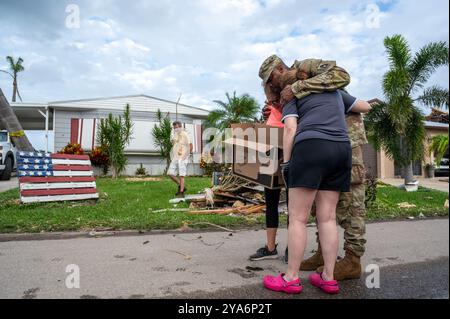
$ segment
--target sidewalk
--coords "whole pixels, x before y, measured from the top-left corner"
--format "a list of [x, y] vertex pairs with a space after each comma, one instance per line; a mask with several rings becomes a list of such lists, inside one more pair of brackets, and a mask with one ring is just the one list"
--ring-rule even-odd
[[[5, 236], [0, 236], [0, 297], [1, 298], [161, 298], [175, 296], [189, 296], [213, 294], [225, 289], [237, 289], [251, 286], [254, 293], [261, 292], [261, 297], [266, 293], [260, 283], [264, 275], [277, 273], [285, 270], [285, 265], [279, 260], [249, 262], [247, 257], [264, 243], [265, 231], [246, 230], [231, 234], [227, 232], [189, 233], [132, 236], [128, 237], [78, 238], [59, 240], [5, 241]], [[390, 222], [371, 224], [367, 225], [368, 239], [367, 254], [363, 260], [364, 264], [376, 264], [382, 267], [432, 261], [449, 257], [449, 219], [434, 220]], [[65, 283], [67, 274], [66, 267], [71, 264], [79, 265], [80, 272], [80, 289], [67, 289]], [[314, 233], [316, 227], [308, 227], [309, 243], [305, 254], [309, 256], [315, 247]], [[286, 230], [281, 230], [279, 238], [279, 252], [281, 256], [286, 244]], [[363, 280], [344, 283], [349, 290], [354, 286], [366, 289]], [[308, 273], [303, 273], [301, 277], [306, 277]]]
[[0, 193], [3, 192], [7, 191], [11, 189], [17, 188], [19, 187], [18, 183], [18, 179], [17, 177], [13, 177], [8, 181], [0, 181]]
[[[420, 186], [449, 193], [449, 183], [440, 181], [440, 180], [449, 179], [445, 177], [437, 177], [432, 179], [423, 178], [419, 178], [419, 184]], [[384, 179], [380, 179], [380, 181], [397, 187], [402, 185], [404, 184], [404, 180], [399, 178], [388, 178]]]

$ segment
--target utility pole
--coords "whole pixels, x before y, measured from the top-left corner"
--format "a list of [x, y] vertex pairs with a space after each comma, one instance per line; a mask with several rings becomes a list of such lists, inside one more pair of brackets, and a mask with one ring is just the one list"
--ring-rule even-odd
[[180, 93], [179, 97], [176, 103], [176, 121], [178, 121], [178, 105], [182, 96], [182, 93]]

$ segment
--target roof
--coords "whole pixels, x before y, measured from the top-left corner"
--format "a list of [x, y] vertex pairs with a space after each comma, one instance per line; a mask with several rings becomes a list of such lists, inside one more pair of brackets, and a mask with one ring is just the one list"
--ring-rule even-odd
[[425, 127], [427, 128], [431, 128], [447, 130], [448, 132], [449, 128], [449, 124], [447, 123], [441, 123], [429, 121], [424, 121]]
[[446, 123], [448, 124], [449, 122], [449, 113], [435, 108], [432, 108], [431, 114], [426, 117], [426, 120], [431, 122]]
[[[158, 109], [165, 114], [166, 112], [175, 113], [177, 103], [170, 101], [146, 95], [131, 95], [127, 96], [86, 99], [50, 102], [46, 104], [38, 103], [11, 103], [12, 106], [21, 107], [37, 107], [41, 108], [47, 106], [57, 109], [68, 109], [91, 110], [99, 109], [112, 110], [123, 110], [126, 104], [129, 104], [131, 111], [144, 111], [157, 112]], [[190, 115], [200, 117], [206, 117], [209, 115], [209, 111], [199, 108], [179, 103], [178, 106], [178, 114]]]
[[381, 99], [375, 98], [367, 101], [370, 105], [374, 105], [383, 103], [383, 101], [379, 100]]

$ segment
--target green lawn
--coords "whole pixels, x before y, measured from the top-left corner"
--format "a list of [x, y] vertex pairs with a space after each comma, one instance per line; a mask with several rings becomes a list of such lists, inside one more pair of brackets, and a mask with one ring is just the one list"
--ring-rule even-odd
[[[254, 217], [237, 217], [213, 215], [203, 215], [195, 216], [180, 212], [170, 212], [154, 213], [153, 211], [166, 208], [174, 208], [168, 202], [174, 195], [176, 188], [174, 184], [165, 177], [161, 181], [147, 182], [129, 182], [124, 179], [114, 180], [107, 178], [100, 178], [97, 183], [101, 198], [98, 202], [78, 202], [19, 205], [17, 189], [0, 194], [0, 233], [10, 233], [52, 231], [66, 231], [102, 229], [127, 230], [174, 229], [179, 228], [183, 223], [210, 222], [224, 227], [235, 228], [249, 227], [257, 225], [264, 225], [264, 216]], [[377, 203], [368, 210], [368, 220], [380, 220], [402, 218], [412, 216], [417, 217], [421, 213], [427, 216], [448, 216], [448, 210], [443, 207], [448, 194], [440, 192], [423, 189], [416, 193], [407, 193], [392, 187], [381, 186], [379, 190]], [[189, 193], [193, 194], [205, 188], [210, 186], [210, 178], [193, 177], [188, 179]], [[414, 208], [404, 209], [399, 208], [397, 204], [403, 202], [418, 205]], [[176, 208], [186, 208], [188, 204], [181, 204]], [[194, 225], [190, 227], [208, 227], [204, 225]], [[282, 222], [286, 220], [283, 215]]]

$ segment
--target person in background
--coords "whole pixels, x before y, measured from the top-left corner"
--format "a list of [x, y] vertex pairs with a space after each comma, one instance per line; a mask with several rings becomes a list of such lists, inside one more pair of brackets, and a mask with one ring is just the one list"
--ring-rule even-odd
[[[292, 99], [294, 95], [290, 96], [295, 90], [295, 95], [299, 98], [315, 93], [339, 89], [349, 84], [350, 78], [347, 72], [343, 69], [337, 66], [334, 61], [327, 61], [319, 59], [309, 59], [295, 62], [291, 68], [288, 68], [284, 62], [276, 55], [272, 55], [263, 62], [260, 68], [259, 75], [263, 82], [262, 84], [266, 95], [266, 102], [263, 111], [263, 115], [266, 122], [270, 114], [270, 106], [281, 111], [283, 106], [280, 102]], [[258, 249], [256, 253], [250, 256], [250, 261], [255, 261], [267, 259], [274, 259], [278, 258], [276, 239], [277, 232], [279, 225], [279, 205], [281, 189], [269, 189], [265, 188], [266, 214], [266, 230], [267, 242], [265, 246]], [[283, 259], [287, 264], [288, 258], [288, 248], [286, 248], [285, 254]], [[280, 99], [282, 91], [284, 95], [284, 99]], [[268, 81], [270, 77], [274, 77], [270, 83]]]
[[171, 139], [173, 147], [171, 153], [171, 162], [167, 173], [170, 178], [178, 185], [178, 190], [176, 194], [177, 197], [184, 197], [185, 193], [187, 189], [185, 185], [185, 178], [187, 174], [187, 167], [190, 155], [192, 153], [193, 147], [191, 140], [188, 134], [184, 129], [182, 123], [176, 120], [173, 124], [173, 134]]

